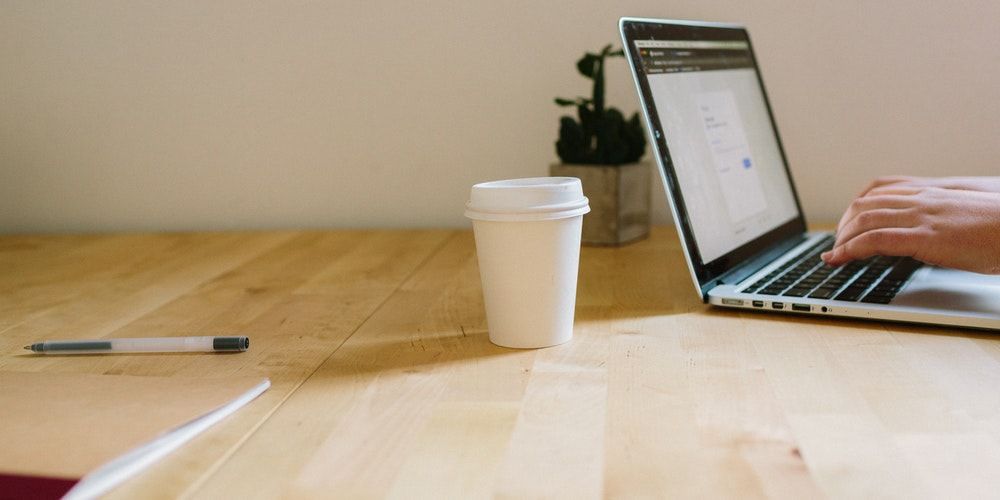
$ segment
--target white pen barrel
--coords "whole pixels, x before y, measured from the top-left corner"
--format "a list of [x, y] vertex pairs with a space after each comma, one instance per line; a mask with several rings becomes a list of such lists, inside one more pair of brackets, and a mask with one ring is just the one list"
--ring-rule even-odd
[[199, 336], [191, 337], [137, 338], [78, 340], [60, 340], [35, 343], [24, 348], [37, 353], [58, 354], [126, 353], [187, 352], [243, 352], [249, 348], [249, 338], [245, 336]]
[[214, 336], [203, 336], [201, 337], [156, 338], [134, 338], [112, 339], [111, 343], [113, 352], [178, 352], [213, 351]]

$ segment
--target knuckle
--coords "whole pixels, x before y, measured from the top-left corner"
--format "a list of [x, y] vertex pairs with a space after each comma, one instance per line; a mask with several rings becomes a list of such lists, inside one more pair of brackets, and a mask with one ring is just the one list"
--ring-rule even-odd
[[933, 241], [935, 236], [939, 232], [934, 228], [935, 222], [931, 221], [918, 227], [910, 233], [907, 233], [903, 239], [904, 241], [912, 243], [918, 243], [930, 241]]
[[894, 198], [892, 194], [886, 194], [883, 192], [876, 193], [867, 200], [866, 201], [866, 206], [872, 208], [878, 208], [882, 207], [891, 206]]
[[886, 185], [899, 183], [908, 181], [909, 180], [906, 176], [892, 175], [882, 175], [877, 177], [873, 183], [875, 185]]
[[875, 223], [877, 219], [877, 213], [870, 211], [865, 211], [860, 213], [857, 217], [858, 224], [863, 227], [868, 227]]
[[925, 229], [930, 230], [940, 225], [943, 218], [939, 216], [939, 212], [935, 210], [929, 210], [923, 209], [917, 211], [915, 216], [917, 221], [915, 225], [918, 229]]
[[889, 196], [898, 191], [899, 187], [895, 186], [887, 185], [883, 185], [875, 188], [870, 191], [867, 195], [868, 198]]
[[893, 233], [883, 230], [877, 230], [875, 231], [871, 231], [862, 235], [863, 240], [866, 245], [876, 248], [882, 248], [893, 243], [895, 236]]
[[949, 191], [941, 187], [933, 186], [925, 186], [920, 189], [920, 194], [924, 199], [943, 198]]

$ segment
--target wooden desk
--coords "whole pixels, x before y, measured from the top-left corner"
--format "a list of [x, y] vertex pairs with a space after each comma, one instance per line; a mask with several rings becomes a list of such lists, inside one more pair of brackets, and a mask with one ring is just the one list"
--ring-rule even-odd
[[[355, 231], [30, 237], [0, 236], [0, 370], [187, 376], [256, 374], [270, 377], [274, 385], [264, 396], [117, 490], [112, 498], [193, 496], [198, 498], [307, 497], [652, 497], [739, 498], [979, 497], [1000, 495], [1000, 336], [939, 328], [797, 318], [711, 309], [697, 300], [673, 231], [659, 227], [649, 240], [618, 249], [583, 249], [575, 340], [543, 350], [508, 350], [488, 343], [472, 236], [466, 231]], [[27, 357], [21, 347], [37, 339], [232, 333], [250, 334], [252, 350], [240, 355]]]

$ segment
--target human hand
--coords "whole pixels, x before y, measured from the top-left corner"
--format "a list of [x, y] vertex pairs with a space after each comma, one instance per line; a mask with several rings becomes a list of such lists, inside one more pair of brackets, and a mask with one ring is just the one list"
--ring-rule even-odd
[[925, 177], [903, 176], [884, 176], [875, 179], [860, 193], [860, 197], [875, 189], [888, 186], [897, 187], [936, 187], [946, 189], [956, 189], [1000, 193], [1000, 177]]
[[[896, 188], [927, 188], [956, 189], [985, 192], [1000, 193], [1000, 177], [925, 177], [903, 176], [883, 176], [875, 179], [868, 184], [858, 196], [858, 199], [871, 195], [886, 194], [892, 194]], [[857, 215], [854, 203], [845, 212], [838, 224], [837, 230], [838, 234], [846, 223]]]
[[920, 181], [898, 181], [875, 186], [854, 200], [838, 227], [836, 244], [832, 250], [823, 254], [824, 261], [831, 265], [841, 265], [852, 260], [864, 259], [875, 255], [908, 256], [929, 264], [983, 273], [1000, 274], [1000, 192], [978, 191], [918, 185]]

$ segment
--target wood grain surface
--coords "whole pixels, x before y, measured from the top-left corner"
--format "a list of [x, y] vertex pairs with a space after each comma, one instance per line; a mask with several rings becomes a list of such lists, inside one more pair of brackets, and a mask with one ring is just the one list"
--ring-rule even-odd
[[[743, 313], [710, 308], [698, 300], [673, 230], [656, 227], [649, 239], [621, 248], [583, 248], [574, 339], [565, 345], [536, 350], [504, 349], [489, 343], [472, 232], [446, 230], [289, 232], [0, 237], [0, 370], [179, 376], [264, 375], [274, 384], [263, 396], [111, 493], [112, 498], [717, 498], [997, 498], [1000, 465], [1000, 336], [957, 329]], [[89, 356], [26, 355], [21, 346], [41, 339], [238, 334], [251, 336], [251, 350], [239, 355], [188, 354]]]

